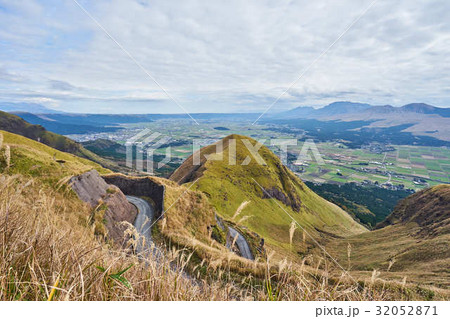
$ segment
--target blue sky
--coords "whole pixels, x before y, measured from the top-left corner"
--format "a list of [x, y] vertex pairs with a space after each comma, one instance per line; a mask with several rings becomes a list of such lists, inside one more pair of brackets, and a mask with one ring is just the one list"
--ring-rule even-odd
[[[373, 1], [365, 1], [217, 1], [168, 0], [162, 1], [78, 1], [188, 112], [257, 112], [266, 109]], [[63, 111], [105, 113], [178, 113], [183, 112], [72, 0], [46, 1], [0, 1], [0, 102], [34, 102]], [[422, 102], [450, 108], [450, 3], [446, 1], [392, 1], [378, 0], [342, 38], [306, 72], [304, 76], [270, 110], [280, 111], [302, 105], [320, 107], [338, 99], [399, 106], [411, 102]]]

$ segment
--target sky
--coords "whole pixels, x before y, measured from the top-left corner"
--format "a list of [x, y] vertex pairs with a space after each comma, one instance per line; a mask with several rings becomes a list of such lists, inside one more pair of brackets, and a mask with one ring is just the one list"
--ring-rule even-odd
[[[449, 0], [431, 1], [402, 0], [320, 1], [255, 0], [245, 1], [144, 0], [78, 1], [87, 13], [73, 0], [42, 1], [28, 0], [0, 0], [0, 102], [18, 102], [37, 103], [60, 111], [95, 113], [261, 112], [270, 107], [269, 112], [277, 112], [300, 106], [320, 107], [335, 101], [350, 101], [399, 106], [413, 102], [423, 102], [442, 107], [450, 107], [450, 4]], [[97, 20], [97, 25], [89, 16]]]

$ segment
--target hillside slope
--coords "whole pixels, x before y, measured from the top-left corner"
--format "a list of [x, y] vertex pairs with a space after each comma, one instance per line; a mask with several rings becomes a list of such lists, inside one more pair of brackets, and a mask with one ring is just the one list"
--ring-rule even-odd
[[450, 234], [450, 185], [440, 185], [418, 192], [399, 202], [394, 212], [384, 221], [376, 227], [381, 228], [391, 225], [395, 225], [411, 223], [415, 223], [419, 225], [421, 229], [421, 233], [430, 236], [436, 236], [440, 234]]
[[[162, 260], [144, 259], [119, 248], [113, 248], [109, 241], [105, 241], [103, 226], [108, 226], [108, 218], [115, 219], [101, 204], [95, 209], [79, 200], [65, 183], [73, 176], [95, 169], [104, 174], [111, 173], [93, 162], [51, 148], [43, 144], [12, 133], [0, 131], [0, 220], [8, 222], [0, 223], [0, 244], [4, 252], [0, 257], [0, 267], [7, 272], [0, 279], [0, 300], [195, 300], [199, 299], [222, 300], [332, 300], [424, 299], [415, 292], [411, 295], [396, 289], [386, 290], [384, 286], [363, 283], [364, 289], [359, 291], [360, 285], [342, 280], [341, 273], [334, 278], [329, 276], [332, 268], [318, 269], [322, 262], [316, 266], [296, 268], [291, 264], [253, 262], [236, 256], [211, 235], [217, 227], [216, 211], [209, 202], [204, 193], [186, 187], [165, 179], [153, 177], [133, 177], [117, 174], [108, 176], [120, 177], [132, 182], [129, 191], [136, 191], [148, 181], [164, 188], [164, 217], [157, 221], [154, 234], [155, 240], [163, 237], [170, 248]], [[118, 191], [103, 184], [103, 189], [99, 192], [96, 172], [90, 171], [87, 175], [95, 178], [87, 180], [79, 180], [89, 198], [97, 193], [100, 197], [115, 197]], [[60, 282], [55, 294], [50, 293], [56, 286], [55, 282]], [[190, 261], [197, 265], [191, 269]], [[112, 203], [103, 198], [106, 205]], [[304, 214], [301, 206], [298, 214]], [[236, 277], [239, 272], [245, 275]], [[267, 282], [263, 278], [270, 278]]]
[[369, 271], [369, 275], [373, 269], [381, 270], [387, 278], [396, 278], [400, 280], [406, 276], [409, 280], [418, 282], [425, 285], [436, 285], [447, 289], [450, 285], [450, 276], [447, 268], [450, 263], [450, 185], [439, 185], [414, 194], [400, 201], [394, 211], [383, 223], [379, 224], [377, 230], [348, 238], [344, 241], [338, 242], [330, 242], [327, 248], [337, 255], [337, 260], [347, 264], [347, 252], [348, 244], [351, 244], [351, 268], [356, 271]]
[[[356, 222], [344, 211], [337, 206], [325, 200], [313, 192], [297, 177], [285, 167], [278, 158], [266, 146], [261, 146], [258, 152], [259, 156], [265, 161], [266, 165], [261, 165], [257, 163], [247, 148], [246, 144], [256, 145], [256, 141], [246, 137], [237, 135], [230, 135], [222, 140], [223, 146], [222, 157], [216, 154], [214, 159], [206, 158], [215, 152], [217, 143], [206, 147], [200, 150], [200, 154], [195, 154], [186, 160], [172, 175], [170, 179], [179, 183], [195, 183], [192, 187], [200, 190], [205, 194], [221, 216], [253, 231], [264, 238], [266, 244], [277, 250], [283, 249], [283, 254], [287, 253], [296, 256], [307, 252], [311, 240], [307, 234], [303, 235], [301, 229], [294, 232], [292, 246], [290, 242], [291, 216], [312, 236], [316, 239], [344, 237], [365, 232], [365, 228]], [[200, 156], [200, 165], [193, 165], [194, 156]], [[250, 158], [248, 165], [241, 165]], [[236, 157], [232, 156], [236, 148]]]
[[[160, 240], [169, 242], [174, 246], [195, 250], [196, 256], [206, 260], [217, 260], [221, 259], [237, 269], [243, 265], [250, 267], [249, 263], [236, 255], [231, 256], [223, 241], [211, 237], [211, 229], [218, 229], [214, 209], [204, 194], [163, 178], [127, 176], [120, 174], [111, 174], [112, 172], [89, 160], [67, 153], [59, 151], [43, 144], [16, 134], [0, 131], [0, 183], [3, 176], [15, 176], [33, 181], [36, 186], [35, 191], [49, 189], [57, 195], [66, 197], [66, 205], [79, 206], [81, 202], [72, 191], [67, 192], [67, 185], [71, 184], [76, 189], [81, 190], [76, 193], [81, 197], [87, 197], [92, 210], [89, 214], [85, 212], [85, 218], [92, 217], [95, 221], [93, 225], [96, 235], [107, 236], [115, 242], [121, 243], [119, 235], [123, 232], [123, 228], [110, 227], [114, 219], [133, 220], [127, 214], [122, 191], [111, 185], [109, 189], [103, 181], [99, 182], [99, 177], [96, 171], [103, 175], [114, 176], [120, 176], [129, 181], [131, 185], [130, 190], [124, 189], [125, 194], [138, 196], [143, 198], [151, 203], [155, 201], [141, 189], [146, 183], [158, 185], [164, 188], [163, 196], [164, 217], [155, 221], [156, 234], [160, 235]], [[102, 229], [105, 222], [107, 230]], [[100, 205], [100, 198], [104, 205]], [[86, 196], [79, 195], [84, 192]], [[226, 261], [223, 256], [228, 256]], [[93, 202], [90, 197], [95, 198]]]
[[[52, 183], [64, 177], [83, 173], [89, 170], [94, 169], [102, 173], [108, 173], [109, 171], [98, 164], [86, 159], [65, 152], [59, 151], [46, 145], [25, 137], [5, 131], [0, 131], [2, 141], [0, 149], [0, 172], [5, 172], [9, 174], [19, 174], [31, 177], [36, 177], [44, 181]], [[8, 153], [5, 148], [9, 149]]]
[[374, 186], [360, 186], [354, 182], [346, 183], [342, 185], [337, 184], [325, 183], [319, 184], [307, 181], [306, 185], [319, 195], [331, 202], [336, 204], [353, 216], [356, 220], [372, 229], [379, 223], [383, 221], [392, 212], [399, 201], [412, 193], [408, 190], [399, 190], [395, 191]]
[[71, 153], [98, 163], [105, 167], [113, 169], [117, 168], [115, 164], [101, 157], [86, 149], [78, 143], [64, 136], [48, 131], [43, 127], [39, 125], [32, 125], [21, 118], [15, 115], [0, 111], [0, 129], [9, 132], [20, 135], [39, 142], [61, 151]]

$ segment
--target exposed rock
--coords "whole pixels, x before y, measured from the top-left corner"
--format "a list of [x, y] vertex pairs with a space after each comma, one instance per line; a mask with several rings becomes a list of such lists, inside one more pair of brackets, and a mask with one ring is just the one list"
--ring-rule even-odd
[[263, 190], [262, 198], [274, 198], [280, 201], [286, 205], [286, 206], [290, 206], [295, 212], [299, 212], [301, 207], [301, 201], [300, 199], [295, 197], [294, 194], [290, 194], [290, 196], [289, 197], [284, 194], [281, 190], [276, 187], [271, 187], [273, 188], [268, 188]]
[[99, 200], [103, 198], [107, 194], [108, 184], [100, 177], [99, 173], [95, 169], [85, 173], [78, 176], [73, 177], [70, 181], [72, 188], [76, 193], [81, 200], [89, 204], [94, 207], [98, 204]]
[[104, 175], [103, 178], [106, 183], [114, 185], [120, 188], [120, 189], [125, 195], [136, 196], [144, 196], [149, 198], [153, 201], [156, 217], [160, 217], [160, 216], [164, 210], [164, 194], [165, 190], [164, 186], [158, 183], [152, 179], [147, 177], [138, 178], [136, 177], [130, 177], [125, 175], [119, 174]]
[[137, 216], [137, 211], [134, 205], [130, 204], [121, 190], [117, 187], [106, 183], [96, 170], [92, 170], [90, 171], [75, 177], [71, 178], [70, 183], [72, 188], [81, 200], [87, 203], [93, 208], [95, 208], [102, 203], [106, 205], [106, 210], [104, 215], [105, 225], [107, 229], [109, 238], [119, 245], [123, 245], [125, 241], [124, 231], [126, 227], [120, 223], [125, 221], [132, 224]]

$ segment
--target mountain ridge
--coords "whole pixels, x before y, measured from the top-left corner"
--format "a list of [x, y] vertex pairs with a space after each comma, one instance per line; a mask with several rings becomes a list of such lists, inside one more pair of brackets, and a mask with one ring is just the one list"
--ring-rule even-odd
[[345, 262], [348, 258], [348, 246], [350, 245], [353, 271], [369, 274], [375, 270], [384, 272], [386, 279], [402, 280], [405, 276], [409, 280], [425, 286], [437, 286], [448, 290], [450, 283], [450, 276], [448, 272], [448, 264], [450, 260], [450, 252], [448, 245], [450, 238], [450, 185], [437, 185], [411, 195], [400, 201], [392, 213], [373, 231], [349, 237], [343, 242], [334, 241], [327, 244], [326, 248], [335, 255], [338, 262]]
[[364, 103], [345, 101], [337, 101], [324, 106], [320, 108], [314, 108], [307, 106], [301, 106], [273, 115], [278, 118], [280, 115], [289, 116], [305, 116], [308, 118], [324, 117], [344, 114], [369, 112], [374, 113], [400, 113], [402, 112], [424, 114], [435, 114], [444, 117], [450, 117], [450, 108], [443, 108], [434, 106], [424, 103], [410, 103], [399, 107], [395, 107], [391, 105], [373, 105]]
[[[181, 184], [189, 185], [193, 188], [201, 191], [206, 195], [221, 217], [235, 222], [264, 238], [266, 243], [274, 249], [288, 254], [295, 255], [306, 252], [309, 245], [298, 238], [303, 231], [318, 239], [343, 237], [365, 232], [368, 230], [353, 220], [351, 216], [336, 205], [327, 201], [309, 189], [303, 182], [284, 166], [278, 158], [266, 147], [257, 145], [257, 141], [244, 136], [234, 134], [226, 137], [219, 142], [205, 147], [190, 157], [171, 175], [170, 179]], [[293, 223], [291, 215], [302, 230], [295, 234], [294, 244], [290, 244], [289, 237], [289, 230]], [[248, 149], [248, 145], [259, 147], [258, 154], [264, 160], [265, 164], [257, 163], [253, 155]], [[216, 149], [221, 142], [223, 147], [219, 153], [215, 153]], [[196, 166], [193, 161], [195, 157], [201, 160]], [[232, 149], [236, 149], [235, 156]]]
[[61, 151], [71, 153], [78, 156], [91, 160], [109, 168], [117, 168], [115, 164], [101, 157], [86, 149], [80, 144], [64, 136], [46, 130], [43, 126], [31, 124], [16, 115], [0, 111], [0, 130], [3, 130], [29, 138]]
[[450, 233], [450, 185], [444, 184], [426, 189], [416, 193], [400, 201], [391, 215], [390, 215], [381, 223], [377, 225], [377, 229], [392, 225], [412, 223], [416, 223], [422, 228], [420, 233], [434, 235], [441, 233]]
[[38, 114], [42, 114], [47, 113], [47, 114], [56, 113], [63, 113], [63, 112], [49, 108], [46, 107], [40, 104], [35, 103], [13, 102], [0, 102], [0, 110], [7, 112], [29, 112]]

